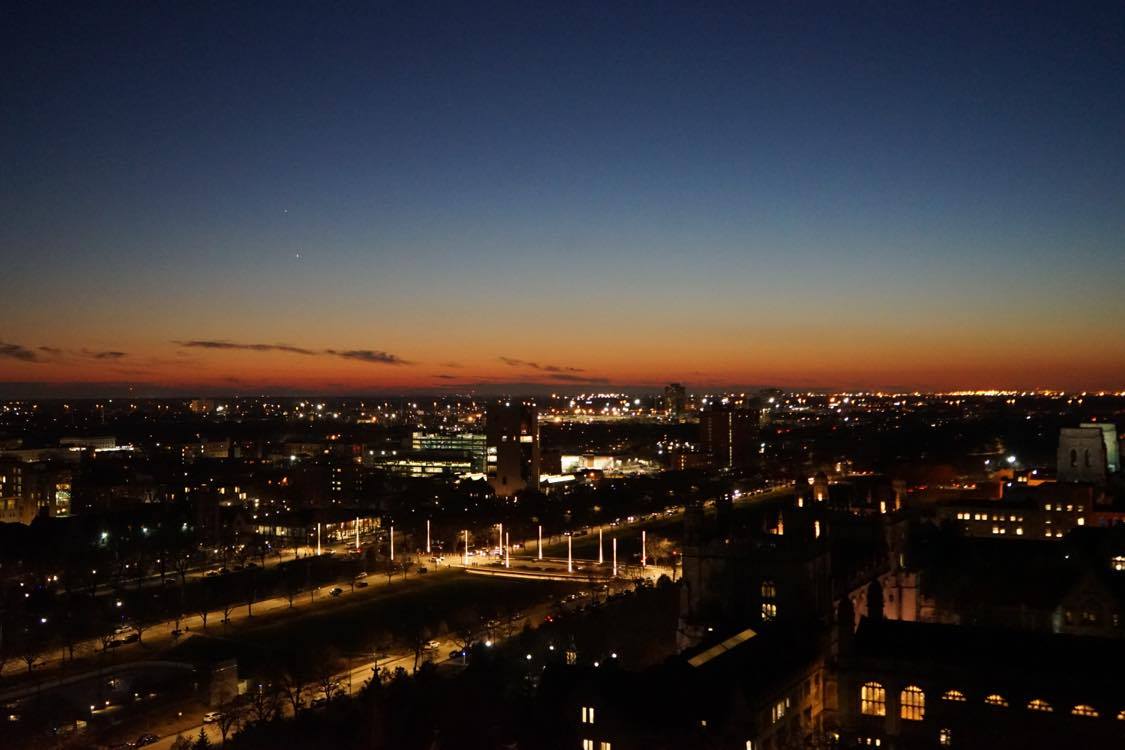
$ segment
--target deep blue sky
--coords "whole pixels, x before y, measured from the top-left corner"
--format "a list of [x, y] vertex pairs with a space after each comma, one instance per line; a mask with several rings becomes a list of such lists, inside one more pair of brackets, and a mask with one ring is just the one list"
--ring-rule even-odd
[[[1125, 358], [1125, 3], [840, 3], [89, 3], [9, 2], [0, 11], [0, 251], [3, 255], [1, 342], [0, 381], [220, 383], [238, 374], [264, 386], [377, 387], [462, 380], [542, 376], [547, 370], [506, 365], [500, 356], [580, 370], [592, 381], [855, 385], [1120, 387]], [[413, 364], [393, 366], [248, 349], [183, 351], [191, 340], [386, 351]]]

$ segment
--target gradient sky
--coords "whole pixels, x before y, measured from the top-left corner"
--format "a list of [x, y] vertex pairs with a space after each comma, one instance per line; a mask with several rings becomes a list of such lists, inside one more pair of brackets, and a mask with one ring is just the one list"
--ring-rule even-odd
[[990, 387], [1122, 388], [1125, 373], [1125, 4], [1113, 3], [558, 3], [16, 2], [0, 11], [0, 394], [96, 391], [385, 391], [533, 382], [576, 388], [656, 384], [917, 388]]

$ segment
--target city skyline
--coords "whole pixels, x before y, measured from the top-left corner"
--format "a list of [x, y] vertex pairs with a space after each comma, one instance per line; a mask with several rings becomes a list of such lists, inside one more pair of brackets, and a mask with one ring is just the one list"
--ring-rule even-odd
[[671, 381], [712, 389], [759, 385], [801, 388], [944, 390], [981, 388], [1122, 389], [1125, 196], [1123, 10], [1119, 4], [1050, 7], [832, 6], [764, 9], [733, 4], [539, 7], [274, 4], [269, 9], [201, 4], [161, 7], [23, 5], [5, 10], [3, 112], [0, 116], [5, 314], [0, 329], [0, 396], [217, 393], [373, 393], [654, 388]]

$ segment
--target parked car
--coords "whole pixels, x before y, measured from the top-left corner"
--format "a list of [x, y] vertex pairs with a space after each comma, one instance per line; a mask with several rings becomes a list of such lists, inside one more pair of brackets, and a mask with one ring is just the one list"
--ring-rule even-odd
[[339, 587], [335, 587], [329, 592], [331, 597], [337, 597], [343, 594], [343, 589]]
[[428, 573], [428, 569], [425, 567], [420, 567], [417, 569], [417, 573], [422, 574]]
[[156, 743], [160, 738], [154, 734], [146, 733], [139, 736], [133, 744], [134, 747], [142, 747]]
[[205, 714], [203, 718], [203, 721], [205, 724], [217, 722], [221, 717], [221, 712], [217, 711], [212, 711]]
[[368, 586], [368, 582], [364, 580], [360, 580], [355, 583], [356, 588], [364, 588]]

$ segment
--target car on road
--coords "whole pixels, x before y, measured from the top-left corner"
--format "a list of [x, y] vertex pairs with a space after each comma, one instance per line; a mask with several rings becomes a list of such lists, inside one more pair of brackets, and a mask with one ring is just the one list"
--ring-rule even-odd
[[466, 653], [460, 649], [454, 649], [449, 652], [449, 658], [452, 659], [457, 658], [461, 658]]
[[422, 574], [428, 573], [428, 569], [425, 567], [420, 567], [417, 569], [417, 573]]
[[343, 589], [339, 587], [335, 587], [329, 592], [331, 597], [338, 597], [343, 594]]
[[221, 717], [221, 712], [217, 711], [212, 711], [205, 714], [203, 718], [203, 724], [216, 723]]
[[156, 743], [160, 739], [156, 734], [146, 733], [139, 736], [132, 746], [136, 748], [142, 747]]
[[439, 648], [440, 642], [436, 640], [431, 640], [427, 642], [426, 647], [428, 649], [433, 649], [435, 650]]
[[355, 583], [356, 588], [364, 588], [368, 586], [369, 585], [367, 581], [365, 580], [360, 580]]

